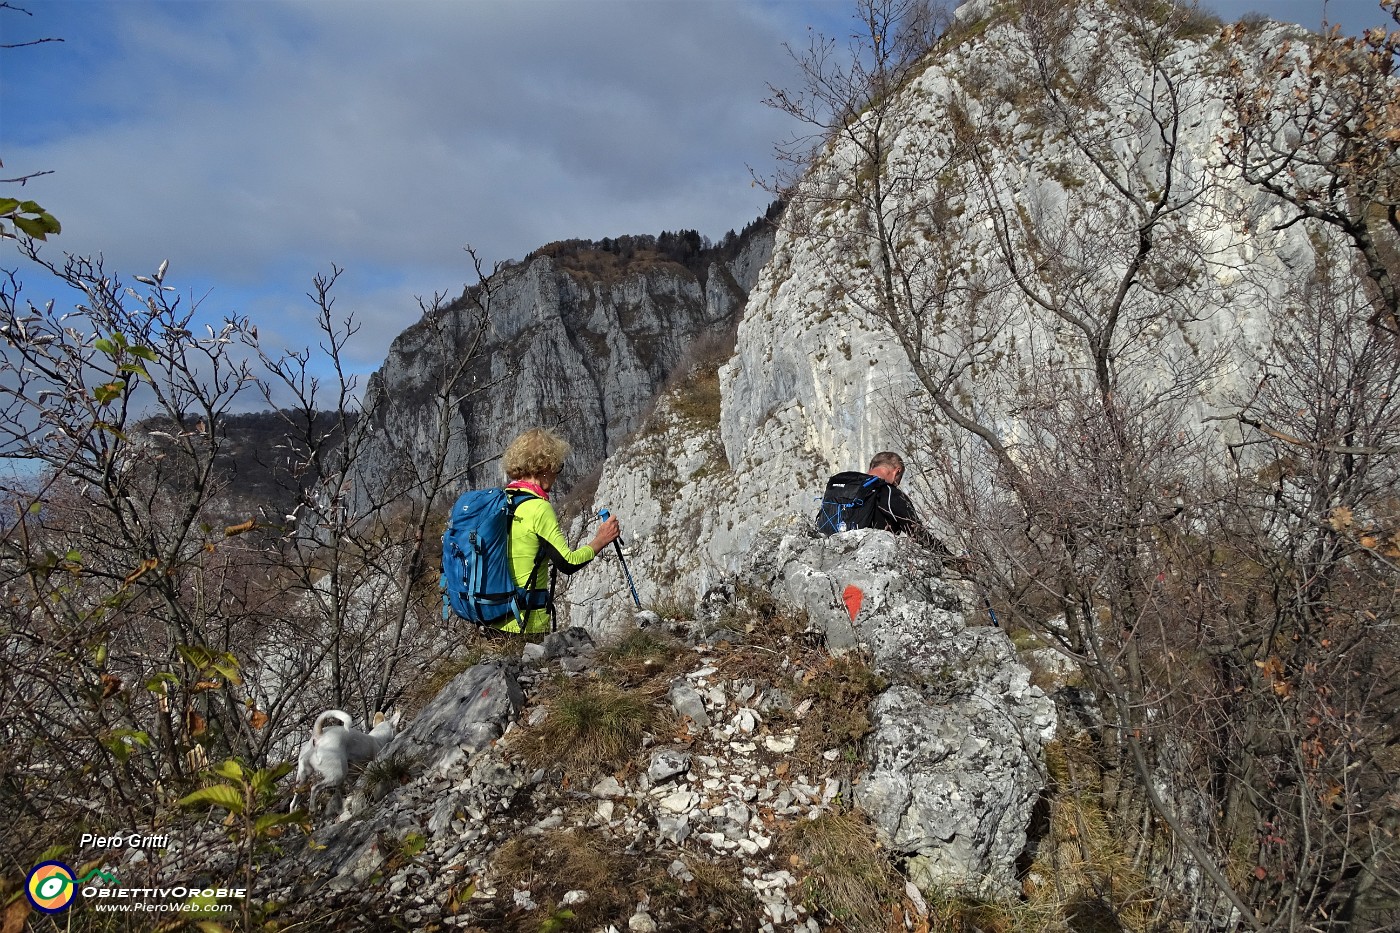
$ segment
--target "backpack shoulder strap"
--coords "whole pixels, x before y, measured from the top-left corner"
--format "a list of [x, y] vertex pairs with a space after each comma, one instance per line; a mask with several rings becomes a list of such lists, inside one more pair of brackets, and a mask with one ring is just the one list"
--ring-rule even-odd
[[[528, 598], [528, 594], [537, 592], [529, 588], [546, 557], [545, 548], [539, 547], [536, 556], [526, 580], [526, 587], [517, 587], [517, 599], [512, 601], [512, 611], [518, 625], [524, 630], [524, 621], [520, 603]], [[540, 498], [529, 490], [503, 488], [508, 500], [507, 517], [507, 560], [510, 561], [510, 547], [513, 536], [510, 524], [514, 521], [516, 511], [525, 501]], [[552, 630], [554, 626], [553, 582], [546, 591], [547, 595], [544, 608], [548, 611]]]

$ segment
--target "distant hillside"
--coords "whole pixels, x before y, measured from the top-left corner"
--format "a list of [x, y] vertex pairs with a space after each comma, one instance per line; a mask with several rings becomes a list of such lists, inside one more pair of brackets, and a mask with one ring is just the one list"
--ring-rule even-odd
[[[230, 415], [218, 421], [214, 429], [221, 440], [215, 460], [216, 484], [222, 490], [215, 507], [227, 521], [289, 514], [300, 500], [303, 492], [310, 488], [312, 474], [306, 468], [309, 453], [304, 438], [308, 436], [325, 439], [327, 449], [333, 449], [343, 426], [354, 425], [355, 413], [342, 419], [332, 412], [315, 412], [308, 426], [305, 414], [298, 412], [268, 411]], [[152, 418], [139, 423], [136, 430], [159, 448], [176, 442], [180, 431], [203, 430], [203, 421], [191, 415], [181, 426], [166, 418]]]

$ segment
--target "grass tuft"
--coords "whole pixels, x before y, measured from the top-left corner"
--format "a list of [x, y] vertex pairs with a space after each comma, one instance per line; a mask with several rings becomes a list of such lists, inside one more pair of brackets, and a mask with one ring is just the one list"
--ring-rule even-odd
[[873, 829], [860, 813], [849, 811], [826, 813], [813, 820], [796, 822], [787, 837], [786, 845], [804, 877], [804, 904], [809, 910], [829, 916], [839, 929], [858, 931], [886, 929], [895, 910], [903, 898], [904, 882], [876, 841]]
[[691, 658], [683, 643], [669, 634], [651, 629], [643, 629], [631, 632], [619, 640], [600, 649], [597, 656], [598, 663], [610, 680], [619, 685], [635, 688], [646, 683], [673, 679], [674, 670]]
[[581, 780], [591, 779], [619, 765], [640, 746], [644, 735], [660, 726], [662, 714], [646, 694], [624, 689], [616, 684], [589, 677], [555, 682], [540, 701], [547, 711], [543, 723], [523, 733], [519, 746], [522, 755], [535, 767], [562, 766], [567, 774]]
[[374, 759], [365, 766], [363, 781], [364, 786], [371, 791], [373, 798], [378, 799], [380, 791], [387, 792], [410, 781], [417, 773], [421, 763], [418, 756], [400, 749], [389, 755]]

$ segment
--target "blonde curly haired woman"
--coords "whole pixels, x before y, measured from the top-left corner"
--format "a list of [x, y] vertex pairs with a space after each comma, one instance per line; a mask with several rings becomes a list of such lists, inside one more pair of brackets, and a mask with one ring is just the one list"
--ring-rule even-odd
[[[503, 468], [508, 480], [506, 491], [527, 494], [515, 509], [510, 538], [510, 554], [513, 575], [516, 585], [528, 590], [548, 592], [548, 563], [567, 575], [579, 570], [620, 535], [620, 527], [615, 515], [604, 521], [591, 541], [577, 549], [570, 550], [548, 496], [570, 452], [570, 445], [548, 429], [535, 428], [522, 433], [509, 446], [503, 456]], [[529, 610], [524, 616], [526, 635], [550, 631], [551, 604]], [[497, 630], [518, 635], [522, 629], [515, 618], [509, 618]]]

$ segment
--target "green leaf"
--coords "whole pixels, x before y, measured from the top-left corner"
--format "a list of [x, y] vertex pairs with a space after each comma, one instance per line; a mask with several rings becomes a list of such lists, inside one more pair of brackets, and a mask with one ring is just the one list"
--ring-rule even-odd
[[168, 672], [161, 672], [148, 679], [145, 683], [145, 687], [148, 691], [155, 692], [163, 692], [161, 688], [163, 684], [170, 684], [179, 685], [179, 679], [175, 674]]
[[211, 652], [202, 646], [182, 645], [177, 645], [176, 650], [187, 663], [199, 670], [205, 669], [209, 664], [212, 658]]
[[292, 766], [290, 762], [285, 762], [268, 769], [259, 769], [248, 779], [255, 792], [262, 794], [273, 790], [277, 781], [291, 770]]
[[239, 675], [239, 665], [235, 659], [217, 661], [209, 666], [215, 671], [222, 676], [231, 684], [236, 686], [241, 684], [241, 679]]
[[254, 835], [262, 835], [269, 829], [281, 825], [293, 824], [300, 822], [296, 813], [270, 812], [260, 816], [255, 820], [253, 829]]
[[154, 350], [148, 347], [141, 345], [137, 345], [127, 348], [132, 355], [150, 362], [154, 362], [158, 360], [158, 356]]
[[93, 345], [95, 349], [109, 356], [114, 356], [116, 352], [116, 347], [113, 342], [105, 338], [99, 338], [95, 340]]
[[100, 404], [106, 404], [120, 397], [123, 388], [123, 384], [118, 382], [111, 382], [96, 387], [94, 390], [94, 398]]
[[34, 858], [36, 864], [57, 859], [68, 851], [68, 846], [61, 844], [57, 844], [50, 847]]
[[150, 740], [148, 733], [131, 730], [119, 729], [113, 731], [109, 737], [103, 740], [103, 744], [111, 754], [124, 764], [129, 758], [135, 746], [149, 746]]
[[244, 779], [244, 773], [242, 768], [235, 760], [227, 760], [215, 766], [212, 770], [215, 774], [221, 777], [232, 780], [241, 781]]
[[232, 813], [241, 814], [244, 809], [244, 799], [240, 790], [230, 785], [220, 784], [200, 789], [181, 799], [178, 804], [185, 807], [214, 806], [225, 809]]
[[5, 197], [0, 197], [0, 216], [7, 215], [13, 212], [19, 208], [20, 202], [16, 199]]
[[31, 218], [16, 214], [10, 217], [14, 226], [36, 240], [46, 240], [49, 231], [45, 224], [38, 218]]

